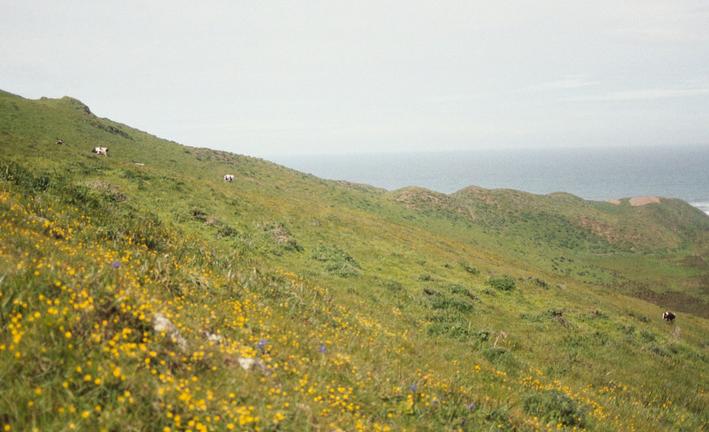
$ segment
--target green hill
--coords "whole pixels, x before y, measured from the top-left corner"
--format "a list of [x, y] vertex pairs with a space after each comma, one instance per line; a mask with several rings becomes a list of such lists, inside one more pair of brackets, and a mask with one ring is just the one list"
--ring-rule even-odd
[[[709, 328], [709, 217], [680, 200], [664, 199], [640, 206], [586, 201], [568, 194], [534, 195], [515, 191], [468, 188], [448, 196], [414, 187], [390, 192], [369, 186], [322, 180], [263, 160], [174, 143], [93, 114], [87, 106], [72, 98], [30, 100], [0, 91], [0, 425], [9, 430], [363, 430], [600, 430], [701, 430], [707, 426], [707, 336]], [[679, 315], [674, 325], [661, 321], [661, 313], [669, 307]], [[109, 147], [108, 158], [90, 153], [94, 146]], [[223, 182], [223, 174], [235, 174], [234, 183]]]

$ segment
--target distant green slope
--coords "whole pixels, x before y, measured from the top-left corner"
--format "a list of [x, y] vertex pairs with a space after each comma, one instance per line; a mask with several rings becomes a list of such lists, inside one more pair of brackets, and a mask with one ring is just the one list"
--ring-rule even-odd
[[429, 218], [449, 221], [454, 225], [467, 227], [477, 243], [485, 242], [493, 250], [497, 248], [501, 253], [530, 263], [538, 269], [544, 269], [590, 283], [601, 284], [669, 306], [706, 316], [709, 309], [707, 304], [709, 265], [702, 257], [709, 256], [709, 218], [701, 211], [680, 200], [659, 198], [659, 203], [632, 206], [626, 198], [615, 203], [587, 201], [569, 194], [561, 193], [538, 195], [512, 190], [491, 190], [469, 187], [450, 195], [441, 194], [420, 188], [407, 188], [391, 192], [390, 199]]
[[[616, 203], [587, 201], [569, 194], [561, 193], [538, 195], [512, 190], [489, 190], [476, 187], [468, 187], [448, 196], [419, 188], [407, 188], [390, 193], [392, 198], [410, 208], [430, 212], [443, 216], [451, 214], [502, 235], [509, 234], [547, 241], [563, 247], [605, 251], [671, 251], [702, 244], [699, 240], [705, 240], [709, 227], [709, 220], [704, 213], [680, 200], [663, 198], [659, 202], [633, 207], [626, 198]], [[545, 234], [551, 237], [542, 238]]]
[[[586, 201], [568, 194], [534, 195], [516, 191], [467, 188], [449, 196], [414, 187], [391, 192], [364, 185], [327, 181], [254, 158], [174, 143], [95, 115], [83, 103], [71, 98], [30, 100], [0, 91], [0, 417], [0, 425], [17, 430], [344, 430], [701, 430], [706, 427], [709, 252], [709, 218], [678, 199], [637, 206]], [[669, 307], [679, 313], [675, 324], [662, 323], [661, 313]], [[108, 158], [91, 154], [93, 146], [109, 147]], [[226, 173], [237, 176], [233, 184], [221, 180]]]

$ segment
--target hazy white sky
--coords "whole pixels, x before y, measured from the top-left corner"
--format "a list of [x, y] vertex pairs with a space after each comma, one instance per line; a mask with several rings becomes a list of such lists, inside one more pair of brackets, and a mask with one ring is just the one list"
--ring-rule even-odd
[[709, 0], [482, 1], [233, 1], [32, 1], [0, 0], [0, 88], [27, 97], [71, 95], [84, 101], [95, 113], [183, 143], [257, 155], [296, 153], [464, 149], [483, 147], [550, 147], [557, 146], [709, 144]]

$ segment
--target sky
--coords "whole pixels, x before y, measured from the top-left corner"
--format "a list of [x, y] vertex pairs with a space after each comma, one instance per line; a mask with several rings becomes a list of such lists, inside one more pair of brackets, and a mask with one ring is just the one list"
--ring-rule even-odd
[[705, 0], [646, 0], [420, 1], [416, 0], [298, 1], [112, 1], [0, 0], [0, 89], [30, 98], [72, 96], [85, 102], [94, 113], [182, 143], [259, 156], [290, 154], [468, 150], [483, 148], [554, 148], [559, 147], [709, 145], [709, 2]]

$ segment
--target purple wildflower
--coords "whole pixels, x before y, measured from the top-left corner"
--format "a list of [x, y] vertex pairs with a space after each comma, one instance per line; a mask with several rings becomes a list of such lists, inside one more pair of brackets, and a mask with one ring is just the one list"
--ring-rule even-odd
[[327, 348], [325, 344], [323, 343], [321, 343], [319, 347], [319, 352], [324, 354], [325, 353], [327, 352]]
[[416, 393], [418, 388], [417, 384], [415, 383], [414, 383], [410, 385], [409, 388], [411, 392]]
[[121, 263], [119, 261], [115, 261], [112, 263], [112, 267], [115, 269], [118, 269], [120, 267]]
[[257, 348], [263, 352], [264, 351], [267, 344], [268, 344], [268, 340], [266, 339], [261, 339], [257, 344]]

